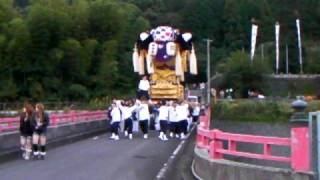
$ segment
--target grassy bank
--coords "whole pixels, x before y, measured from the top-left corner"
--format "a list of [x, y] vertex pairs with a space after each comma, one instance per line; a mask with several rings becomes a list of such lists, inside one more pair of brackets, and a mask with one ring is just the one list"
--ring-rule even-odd
[[[286, 101], [282, 100], [278, 101], [274, 101], [262, 100], [264, 101], [245, 99], [246, 100], [240, 99], [242, 100], [226, 101], [220, 101], [214, 106], [213, 111], [213, 119], [225, 120], [238, 121], [261, 122], [282, 123], [287, 123], [289, 119], [293, 112], [291, 105], [292, 101]], [[320, 109], [320, 101], [313, 101], [308, 103], [307, 112], [316, 111]]]

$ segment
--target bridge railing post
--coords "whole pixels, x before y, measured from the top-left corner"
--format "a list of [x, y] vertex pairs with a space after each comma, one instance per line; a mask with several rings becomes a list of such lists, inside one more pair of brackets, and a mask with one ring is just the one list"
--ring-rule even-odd
[[205, 147], [209, 147], [210, 143], [210, 139], [208, 137], [204, 136], [202, 136], [203, 140], [202, 138], [202, 143]]
[[308, 127], [309, 123], [306, 113], [304, 111], [307, 105], [306, 101], [301, 100], [297, 100], [292, 103], [292, 107], [293, 107], [295, 111], [290, 120], [291, 126], [291, 168], [294, 170], [298, 172], [304, 172], [309, 171], [311, 170], [310, 159], [310, 152], [311, 148], [309, 137], [310, 139], [309, 126]]
[[209, 105], [207, 109], [207, 128], [210, 129], [211, 119], [211, 106]]
[[223, 154], [222, 154], [217, 151], [218, 149], [222, 149], [223, 147], [223, 146], [222, 142], [218, 140], [215, 138], [218, 132], [219, 134], [221, 131], [217, 129], [214, 129], [211, 134], [211, 138], [212, 138], [211, 142], [210, 142], [209, 155], [212, 159], [223, 159]]
[[309, 128], [305, 126], [297, 126], [291, 128], [291, 156], [292, 160], [291, 163], [291, 167], [296, 171], [310, 171], [310, 158], [309, 160], [310, 154], [309, 135]]
[[71, 122], [75, 123], [77, 120], [77, 113], [73, 110], [70, 112], [72, 122], [71, 120]]
[[199, 147], [202, 143], [202, 137], [199, 133], [200, 129], [199, 131], [199, 127], [197, 127], [197, 131], [196, 140], [196, 145]]
[[14, 125], [14, 123], [11, 118], [7, 123], [7, 127], [10, 129], [12, 129]]

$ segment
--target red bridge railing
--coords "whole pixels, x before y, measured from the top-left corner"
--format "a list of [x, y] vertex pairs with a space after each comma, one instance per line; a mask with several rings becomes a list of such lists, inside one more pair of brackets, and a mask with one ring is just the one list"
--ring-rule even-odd
[[[61, 113], [55, 114], [57, 113], [50, 114], [50, 126], [58, 126], [56, 125], [75, 123], [90, 121], [95, 121], [106, 120], [107, 118], [107, 112], [105, 111], [100, 110], [96, 111], [78, 112]], [[18, 117], [10, 117], [5, 118], [0, 118], [0, 132], [13, 131], [18, 129], [20, 124], [20, 118]]]
[[[306, 172], [311, 170], [310, 163], [309, 148], [310, 150], [308, 128], [302, 127], [304, 128], [295, 127], [291, 129], [291, 138], [286, 138], [272, 137], [251, 135], [245, 134], [236, 134], [224, 132], [217, 129], [210, 130], [209, 126], [210, 120], [210, 114], [209, 109], [204, 117], [200, 117], [200, 123], [197, 130], [197, 147], [199, 148], [208, 150], [210, 158], [215, 159], [222, 159], [225, 157], [222, 155], [229, 155], [264, 160], [268, 160], [281, 162], [286, 163], [290, 163], [292, 169], [298, 172]], [[244, 143], [250, 143], [259, 144], [263, 146], [263, 152], [261, 153], [244, 152], [237, 149], [237, 145], [239, 142]], [[282, 146], [290, 148], [292, 154], [288, 157], [284, 156], [277, 156], [272, 154], [272, 146]], [[223, 146], [223, 142], [227, 142], [227, 146], [225, 149]]]

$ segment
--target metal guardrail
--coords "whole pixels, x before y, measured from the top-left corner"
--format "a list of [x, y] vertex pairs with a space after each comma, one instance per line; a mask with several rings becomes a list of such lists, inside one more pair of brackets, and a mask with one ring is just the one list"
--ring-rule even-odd
[[[60, 110], [66, 108], [77, 108], [82, 106], [86, 104], [87, 103], [79, 102], [65, 101], [63, 102], [43, 102], [44, 106], [45, 104], [46, 109], [56, 110]], [[0, 111], [16, 110], [21, 110], [24, 104], [23, 102], [0, 102]]]
[[[50, 126], [57, 126], [62, 124], [75, 123], [91, 121], [107, 120], [107, 112], [105, 111], [99, 110], [97, 111], [87, 111], [75, 112], [75, 111], [67, 113], [54, 113], [50, 114]], [[9, 117], [5, 118], [0, 118], [0, 133], [3, 132], [13, 131], [18, 130], [18, 129], [20, 125], [20, 118], [18, 117]]]

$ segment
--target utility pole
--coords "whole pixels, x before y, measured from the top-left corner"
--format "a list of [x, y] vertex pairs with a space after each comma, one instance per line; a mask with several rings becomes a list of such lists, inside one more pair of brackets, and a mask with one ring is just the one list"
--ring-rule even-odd
[[264, 43], [262, 43], [261, 46], [261, 59], [263, 62], [264, 58]]
[[286, 43], [286, 74], [289, 74], [289, 63], [288, 50], [288, 46]]
[[211, 87], [211, 82], [210, 67], [210, 44], [213, 40], [206, 38], [208, 39], [204, 39], [205, 42], [206, 40], [207, 46], [207, 103], [210, 104], [211, 104], [211, 97], [210, 93]]

